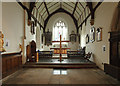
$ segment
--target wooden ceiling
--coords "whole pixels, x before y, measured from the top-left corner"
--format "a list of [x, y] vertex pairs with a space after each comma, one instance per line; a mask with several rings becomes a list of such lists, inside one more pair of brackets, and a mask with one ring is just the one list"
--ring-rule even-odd
[[26, 6], [25, 6], [20, 2], [18, 1], [20, 0], [17, 0], [18, 2], [23, 8], [24, 9], [27, 11], [28, 15], [28, 19], [31, 19], [31, 17], [39, 24], [41, 28], [43, 28], [44, 33], [45, 31], [45, 29], [48, 22], [51, 16], [52, 16], [57, 13], [62, 12], [67, 14], [70, 15], [73, 20], [76, 27], [77, 33], [80, 27], [82, 28], [82, 24], [87, 21], [88, 17], [91, 16], [91, 19], [94, 19], [94, 14], [95, 10], [97, 7], [98, 6], [102, 3], [100, 2], [99, 1], [97, 5], [95, 5], [97, 6], [93, 8], [93, 3], [91, 2], [87, 2], [88, 1], [86, 0], [86, 2], [79, 2], [78, 0], [76, 2], [72, 2], [69, 0], [68, 1], [70, 2], [60, 2], [62, 1], [56, 2], [53, 0], [50, 2], [45, 1], [45, 0], [42, 2], [28, 2], [30, 6], [29, 7], [28, 9]]

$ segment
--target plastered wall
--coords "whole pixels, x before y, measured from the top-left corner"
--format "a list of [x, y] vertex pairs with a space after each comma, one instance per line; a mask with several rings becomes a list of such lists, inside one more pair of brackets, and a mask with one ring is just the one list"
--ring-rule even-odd
[[20, 51], [19, 44], [22, 44], [23, 32], [24, 24], [23, 20], [24, 21], [23, 9], [15, 2], [5, 2], [3, 3], [2, 4], [2, 29], [4, 36], [4, 47], [7, 53], [8, 52], [16, 52]]
[[[86, 36], [86, 34], [90, 34], [90, 29], [91, 27], [90, 22], [90, 18], [88, 19], [86, 27], [84, 24], [83, 27], [82, 31], [80, 31], [81, 35], [81, 46], [86, 46], [86, 53], [88, 52], [92, 52], [93, 54], [91, 59], [96, 63], [99, 68], [104, 69], [104, 67], [103, 63], [109, 63], [109, 50], [110, 52], [109, 47], [109, 33], [107, 32], [111, 31], [112, 26], [111, 25], [111, 21], [112, 23], [114, 13], [118, 3], [106, 2], [103, 3], [99, 6], [101, 7], [98, 7], [95, 13], [95, 19], [94, 26], [97, 30], [98, 27], [101, 27], [102, 29], [102, 41], [98, 42], [96, 42], [96, 38], [95, 37], [95, 42], [91, 43], [90, 41], [87, 45], [85, 42], [87, 41], [84, 40]], [[105, 51], [103, 51], [103, 46], [105, 46]]]
[[[24, 11], [23, 9], [18, 3], [14, 2], [3, 2], [2, 5], [2, 29], [4, 36], [4, 47], [6, 51], [5, 53], [9, 53], [18, 52], [22, 49], [19, 48], [19, 44], [21, 44], [23, 48], [23, 52], [25, 52], [21, 54], [23, 54], [23, 63], [27, 62], [26, 61], [26, 47], [29, 43], [30, 42], [33, 40], [37, 41], [36, 40], [36, 28], [35, 30], [35, 34], [33, 35], [31, 34], [30, 29], [31, 27], [27, 25], [28, 15], [27, 17], [27, 13], [25, 10], [25, 23], [24, 20]], [[24, 39], [24, 23], [25, 25], [25, 38], [27, 39]], [[8, 46], [6, 46], [6, 43], [8, 43]]]
[[2, 31], [2, 3], [0, 1], [0, 31]]

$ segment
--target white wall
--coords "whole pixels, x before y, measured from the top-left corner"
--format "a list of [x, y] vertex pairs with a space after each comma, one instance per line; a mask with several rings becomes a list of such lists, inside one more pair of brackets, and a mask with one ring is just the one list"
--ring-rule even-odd
[[[0, 31], [2, 31], [2, 3], [0, 1]], [[2, 85], [2, 62], [1, 53], [0, 56], [0, 85]], [[1, 43], [1, 42], [0, 41], [0, 43]]]
[[[104, 65], [101, 63], [109, 63], [109, 50], [110, 52], [109, 45], [109, 33], [107, 33], [111, 30], [112, 26], [111, 28], [111, 24], [113, 17], [114, 13], [118, 3], [105, 2], [101, 4], [100, 7], [98, 7], [95, 13], [95, 19], [94, 26], [97, 30], [98, 27], [102, 27], [103, 28], [102, 31], [102, 41], [98, 42], [96, 42], [96, 38], [95, 37], [95, 42], [91, 43], [90, 41], [87, 45], [86, 43], [86, 53], [88, 52], [92, 52], [93, 54], [93, 60], [98, 66], [99, 67], [102, 69], [104, 69]], [[90, 27], [91, 29], [90, 21], [90, 17], [87, 21], [87, 25], [85, 26], [84, 24], [83, 29], [81, 35], [82, 38], [84, 35], [85, 33], [85, 35], [90, 33]], [[103, 46], [107, 47], [106, 48], [106, 50], [107, 51], [103, 52]], [[81, 40], [82, 44], [83, 44], [84, 44], [85, 40]], [[80, 45], [82, 46], [84, 45]]]
[[[76, 28], [72, 18], [68, 15], [64, 13], [57, 13], [50, 18], [46, 27], [46, 32], [49, 28], [49, 31], [52, 31], [54, 23], [58, 20], [60, 19], [64, 20], [68, 27], [68, 34], [69, 32], [68, 37], [69, 39], [69, 36], [73, 30], [76, 34]], [[79, 44], [80, 43], [76, 42], [72, 44], [71, 41], [68, 45], [69, 48], [70, 46], [71, 50], [77, 50], [79, 45]], [[49, 48], [53, 46], [51, 46], [47, 47], [49, 46], [44, 46], [44, 49], [42, 49], [47, 51], [51, 49]]]
[[2, 3], [0, 1], [0, 31], [2, 31]]
[[[25, 23], [24, 20], [24, 11], [23, 9], [18, 3], [14, 2], [3, 2], [2, 5], [2, 30], [4, 35], [4, 47], [6, 51], [6, 53], [13, 52], [19, 52], [20, 50], [19, 45], [20, 43], [23, 47], [23, 49], [24, 55], [22, 59], [23, 59], [23, 63], [27, 62], [26, 61], [26, 47], [32, 40], [36, 41], [36, 30], [35, 28], [35, 33], [33, 36], [30, 31], [31, 27], [27, 25], [28, 17], [27, 12], [25, 12]], [[24, 39], [24, 23], [25, 25], [25, 35], [26, 39]], [[6, 42], [7, 41], [9, 46], [7, 46], [9, 47], [5, 46]]]
[[[27, 12], [25, 11], [25, 23], [24, 24], [25, 24], [25, 37], [26, 39], [23, 40], [24, 41], [24, 45], [23, 46], [24, 46], [23, 52], [24, 50], [23, 63], [25, 63], [26, 62], [26, 46], [29, 45], [29, 43], [33, 40], [36, 42], [36, 29], [37, 27], [35, 27], [35, 34], [31, 34], [31, 26], [28, 26], [28, 15], [27, 15]], [[32, 21], [34, 20], [31, 18]], [[26, 3], [25, 3], [26, 4]], [[29, 4], [28, 5], [29, 5]], [[26, 5], [27, 6], [27, 5]]]
[[[20, 51], [19, 44], [22, 44], [23, 31], [24, 25], [24, 21], [23, 23], [24, 19], [23, 10], [16, 2], [3, 2], [2, 5], [2, 29], [4, 36], [4, 47], [7, 53], [8, 52], [16, 52]], [[8, 44], [8, 46], [5, 46], [7, 40]]]
[[36, 29], [36, 46], [38, 51], [40, 48], [41, 43], [40, 42], [41, 40], [40, 37], [41, 39], [40, 34], [41, 36], [40, 32], [40, 28], [38, 26]]

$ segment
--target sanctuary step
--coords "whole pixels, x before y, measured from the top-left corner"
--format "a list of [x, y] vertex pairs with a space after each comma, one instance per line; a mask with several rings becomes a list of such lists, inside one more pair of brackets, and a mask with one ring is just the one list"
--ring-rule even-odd
[[90, 61], [86, 60], [82, 60], [72, 59], [74, 60], [68, 59], [63, 59], [63, 61], [61, 62], [59, 62], [59, 59], [50, 59], [52, 60], [48, 59], [50, 60], [47, 59], [45, 63], [45, 61], [41, 62], [42, 61], [36, 62], [28, 62], [24, 65], [22, 66], [25, 68], [97, 68], [96, 64]]
[[66, 69], [71, 68], [96, 68], [98, 67], [94, 64], [47, 64], [49, 63], [45, 64], [33, 64], [29, 63], [31, 64], [26, 64], [22, 67], [25, 68], [68, 68]]

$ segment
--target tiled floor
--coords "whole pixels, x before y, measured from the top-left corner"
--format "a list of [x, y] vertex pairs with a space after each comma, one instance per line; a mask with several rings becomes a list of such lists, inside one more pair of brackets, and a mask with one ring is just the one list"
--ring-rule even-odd
[[[34, 68], [25, 68], [23, 69], [22, 69], [18, 71], [10, 76], [3, 79], [3, 84], [120, 84], [120, 82], [119, 82], [115, 79], [111, 77], [110, 76], [105, 74], [104, 72], [99, 69], [68, 69], [64, 70], [63, 69], [60, 70], [57, 69], [59, 71], [55, 72], [59, 74], [54, 74], [54, 73], [56, 69], [53, 70], [54, 69]], [[63, 70], [63, 72], [62, 74], [62, 70]], [[65, 73], [67, 74], [64, 74]]]

